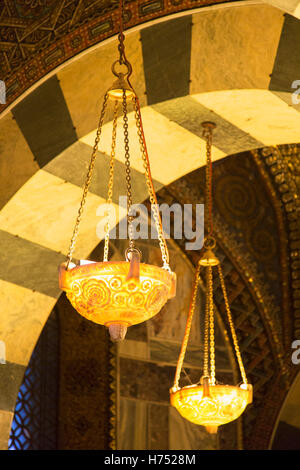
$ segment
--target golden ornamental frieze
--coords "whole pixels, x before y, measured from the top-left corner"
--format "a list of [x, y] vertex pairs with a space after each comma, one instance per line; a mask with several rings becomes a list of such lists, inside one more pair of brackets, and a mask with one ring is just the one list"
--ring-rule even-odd
[[[270, 191], [281, 218], [284, 218], [284, 223], [279, 220], [278, 227], [279, 235], [281, 239], [281, 248], [286, 248], [286, 255], [281, 257], [281, 267], [282, 271], [284, 292], [283, 297], [283, 309], [285, 313], [284, 317], [286, 322], [290, 320], [290, 312], [293, 311], [293, 325], [286, 341], [288, 347], [292, 339], [296, 338], [300, 338], [300, 285], [298, 280], [300, 280], [300, 169], [300, 148], [299, 144], [287, 144], [273, 147], [266, 147], [252, 152], [253, 156], [265, 177], [271, 181]], [[290, 290], [292, 294], [292, 305], [290, 305]]]

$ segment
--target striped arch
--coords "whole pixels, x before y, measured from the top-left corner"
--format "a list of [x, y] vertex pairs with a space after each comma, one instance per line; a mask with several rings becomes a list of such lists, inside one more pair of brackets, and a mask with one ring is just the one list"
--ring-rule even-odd
[[299, 19], [300, 17], [300, 5], [298, 0], [266, 0], [266, 3], [268, 3], [273, 6], [280, 9], [285, 12], [290, 14]]
[[[132, 81], [143, 107], [142, 114], [153, 176], [157, 189], [167, 185], [204, 164], [204, 146], [200, 123], [204, 120], [214, 120], [218, 126], [214, 140], [213, 159], [223, 158], [230, 154], [261, 147], [300, 141], [300, 123], [299, 104], [292, 102], [292, 83], [300, 77], [299, 49], [300, 25], [298, 20], [269, 5], [246, 2], [236, 2], [179, 14], [126, 32], [127, 55], [133, 66], [134, 74]], [[9, 106], [0, 116], [0, 146], [2, 154], [0, 164], [1, 191], [0, 232], [2, 260], [0, 278], [1, 303], [0, 338], [6, 344], [6, 367], [0, 366], [0, 447], [6, 449], [11, 420], [19, 385], [37, 339], [60, 294], [57, 281], [57, 267], [65, 258], [82, 191], [83, 180], [91, 153], [97, 120], [104, 92], [112, 83], [110, 66], [116, 54], [116, 42], [114, 38], [97, 45], [72, 59], [19, 101]], [[75, 254], [77, 258], [86, 258], [99, 242], [96, 232], [97, 219], [96, 210], [105, 200], [106, 194], [111, 113], [104, 128], [94, 176]], [[143, 201], [147, 196], [142, 168], [135, 151], [137, 143], [132, 132], [134, 122], [132, 113], [129, 118], [132, 147], [133, 178], [135, 182], [135, 202]], [[116, 185], [122, 193], [124, 165], [117, 152]]]

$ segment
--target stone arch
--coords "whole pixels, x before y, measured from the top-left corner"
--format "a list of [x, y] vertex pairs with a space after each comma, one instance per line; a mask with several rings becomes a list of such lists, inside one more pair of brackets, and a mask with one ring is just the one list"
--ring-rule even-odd
[[[199, 127], [202, 120], [213, 119], [219, 126], [214, 142], [214, 157], [221, 159], [230, 154], [266, 146], [299, 142], [300, 133], [298, 105], [292, 102], [291, 80], [296, 79], [300, 66], [295, 62], [292, 69], [284, 66], [290, 44], [289, 35], [300, 32], [298, 20], [284, 17], [280, 10], [260, 3], [238, 2], [234, 4], [204, 9], [161, 21], [127, 33], [126, 45], [135, 73], [133, 83], [142, 103], [145, 129], [157, 190], [203, 165], [204, 144]], [[2, 447], [7, 445], [7, 434], [19, 385], [35, 343], [46, 320], [60, 294], [57, 283], [57, 266], [64, 260], [81, 194], [82, 185], [103, 92], [111, 83], [110, 65], [116, 45], [113, 39], [89, 50], [58, 69], [46, 80], [17, 102], [11, 102], [0, 115], [1, 173], [1, 190], [0, 234], [3, 257], [0, 285], [2, 299], [1, 334], [0, 339], [6, 343], [7, 364], [0, 371], [3, 375], [2, 383], [10, 385], [1, 397]], [[98, 242], [95, 232], [95, 210], [105, 199], [105, 181], [101, 178], [104, 165], [108, 165], [106, 153], [111, 114], [105, 125], [103, 147], [100, 152], [76, 256], [87, 257]], [[146, 196], [139, 164], [134, 162], [134, 177], [137, 182], [137, 197], [141, 202]], [[124, 166], [120, 160], [116, 177], [120, 181]]]

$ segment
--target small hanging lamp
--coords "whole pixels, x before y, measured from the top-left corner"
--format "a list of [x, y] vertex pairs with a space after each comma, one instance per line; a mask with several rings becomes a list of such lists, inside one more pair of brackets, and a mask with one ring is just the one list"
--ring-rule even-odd
[[[213, 250], [216, 246], [216, 242], [213, 236], [212, 211], [212, 164], [211, 157], [212, 135], [215, 124], [210, 122], [203, 122], [203, 135], [206, 140], [206, 182], [205, 229], [204, 252], [199, 261], [196, 270], [188, 317], [184, 336], [175, 374], [174, 384], [170, 391], [170, 397], [171, 405], [175, 407], [183, 417], [192, 422], [206, 427], [208, 433], [216, 433], [219, 426], [237, 419], [243, 412], [248, 404], [252, 402], [252, 386], [248, 383], [239, 348], [224, 281], [221, 265]], [[215, 364], [214, 308], [213, 301], [213, 269], [217, 270], [224, 299], [226, 312], [235, 351], [242, 379], [242, 384], [236, 386], [220, 384], [216, 381]], [[179, 382], [189, 337], [195, 307], [201, 268], [206, 270], [206, 306], [205, 311], [204, 334], [203, 375], [197, 384], [180, 387]]]
[[[116, 76], [116, 80], [111, 87], [105, 94], [90, 163], [87, 174], [82, 197], [66, 261], [59, 267], [59, 287], [65, 291], [70, 302], [79, 314], [96, 323], [108, 326], [112, 341], [118, 341], [124, 339], [128, 327], [148, 320], [159, 312], [168, 299], [175, 296], [176, 284], [176, 275], [170, 270], [168, 249], [164, 236], [157, 200], [152, 180], [148, 155], [142, 122], [139, 100], [129, 81], [132, 71], [132, 67], [125, 54], [123, 27], [123, 0], [120, 1], [120, 32], [118, 36], [118, 45], [119, 57], [112, 65], [112, 73]], [[110, 224], [108, 210], [105, 231], [103, 262], [82, 260], [75, 264], [72, 260], [81, 220], [91, 180], [94, 167], [106, 110], [109, 102], [114, 102], [114, 108], [112, 130], [112, 138], [107, 203], [112, 204], [118, 109], [120, 103], [122, 108], [126, 180], [127, 190], [127, 221], [129, 244], [125, 254], [125, 261], [108, 261]], [[128, 132], [128, 105], [132, 104], [143, 163], [153, 216], [157, 231], [163, 267], [141, 263], [141, 252], [135, 245], [133, 229], [131, 177], [129, 137]], [[122, 68], [122, 72], [116, 70]]]

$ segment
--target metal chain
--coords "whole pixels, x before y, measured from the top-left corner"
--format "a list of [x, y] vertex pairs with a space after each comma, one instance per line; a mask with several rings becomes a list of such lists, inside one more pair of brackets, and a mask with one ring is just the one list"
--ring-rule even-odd
[[[213, 286], [213, 276], [212, 267], [210, 264], [207, 268], [206, 277], [206, 300], [205, 323], [204, 348], [204, 375], [209, 375], [211, 385], [215, 385], [215, 343], [214, 320]], [[205, 238], [204, 245], [207, 249], [211, 242], [215, 243], [213, 236], [212, 209], [212, 160], [211, 156], [212, 142], [212, 132], [215, 125], [207, 122], [203, 124], [203, 136], [206, 140], [206, 174], [205, 197]], [[210, 374], [208, 374], [208, 364], [210, 358]]]
[[118, 38], [119, 42], [118, 46], [119, 56], [119, 62], [120, 64], [124, 64], [126, 60], [125, 57], [125, 50], [124, 41], [125, 37], [122, 31], [120, 34], [119, 32]]
[[158, 204], [154, 188], [151, 174], [149, 161], [142, 124], [140, 108], [139, 103], [137, 97], [133, 98], [135, 112], [135, 116], [138, 136], [139, 138], [140, 147], [146, 179], [149, 195], [153, 217], [156, 227], [158, 234], [159, 243], [162, 256], [163, 263], [163, 267], [169, 271], [170, 271], [169, 260], [169, 255], [167, 246], [165, 238], [163, 232], [162, 224], [159, 212]]
[[119, 54], [119, 63], [122, 64], [124, 63], [124, 50], [125, 52], [124, 41], [125, 37], [123, 33], [123, 23], [124, 5], [123, 0], [120, 0], [119, 3], [119, 19], [120, 31], [118, 37], [119, 42], [118, 46]]
[[213, 281], [212, 266], [208, 266], [208, 283], [206, 295], [208, 295], [209, 299], [209, 325], [210, 335], [209, 333], [210, 341], [210, 373], [211, 385], [215, 385], [215, 349], [214, 326], [214, 316], [213, 293]]
[[185, 331], [183, 340], [180, 353], [178, 360], [177, 365], [174, 382], [174, 388], [179, 388], [179, 382], [182, 368], [187, 347], [192, 321], [195, 309], [197, 294], [198, 286], [200, 279], [200, 271], [201, 267], [200, 263], [198, 263], [195, 275], [192, 294], [189, 311], [185, 329]]
[[[125, 50], [124, 39], [125, 41], [125, 35], [124, 35], [122, 26], [121, 25], [121, 30], [119, 34], [118, 35], [119, 45], [118, 43], [119, 59], [119, 64], [123, 64], [126, 63]], [[123, 10], [121, 6], [121, 12], [120, 17], [123, 18]]]
[[128, 127], [127, 104], [126, 91], [127, 90], [123, 89], [123, 120], [124, 138], [125, 158], [125, 162], [127, 190], [127, 217], [128, 225], [129, 247], [130, 249], [134, 248], [133, 231], [133, 224], [132, 224], [134, 217], [130, 213], [131, 208], [132, 204], [132, 198], [131, 175], [130, 161], [129, 146]]
[[[203, 375], [205, 376], [209, 376], [209, 297], [207, 289], [206, 292], [206, 300], [205, 313], [204, 334], [204, 347], [203, 366]], [[206, 286], [210, 285], [209, 284], [209, 272], [207, 268], [206, 270]]]
[[119, 43], [118, 45], [119, 57], [118, 61], [120, 65], [124, 64], [127, 66], [128, 70], [128, 76], [130, 76], [132, 71], [132, 67], [127, 58], [125, 52], [125, 43], [124, 45], [125, 38], [124, 31], [123, 33], [124, 27], [124, 1], [120, 0], [119, 5], [119, 19], [120, 31], [118, 35], [118, 39]]
[[207, 127], [209, 128], [204, 128], [203, 132], [203, 136], [206, 140], [206, 180], [205, 197], [206, 201], [205, 208], [205, 227], [206, 235], [210, 235], [213, 233], [212, 212], [212, 161], [211, 157], [212, 139], [212, 127]]
[[[113, 192], [114, 170], [115, 155], [116, 141], [117, 122], [118, 114], [118, 102], [116, 99], [114, 109], [113, 125], [112, 136], [112, 140], [110, 160], [109, 179], [107, 200], [106, 202], [110, 209], [112, 202]], [[107, 221], [105, 227], [105, 237], [104, 250], [103, 261], [106, 262], [108, 261], [109, 249], [109, 243], [110, 221], [110, 215], [109, 210], [106, 213]]]
[[225, 304], [228, 320], [231, 331], [233, 341], [236, 354], [243, 382], [246, 384], [248, 383], [240, 351], [233, 321], [230, 308], [228, 299], [223, 275], [221, 266], [219, 263], [218, 268], [218, 269], [221, 285], [221, 286], [223, 293]]
[[71, 240], [67, 257], [67, 264], [66, 266], [68, 270], [69, 265], [72, 260], [73, 254], [75, 247], [83, 211], [86, 201], [88, 190], [90, 185], [95, 162], [97, 156], [98, 146], [100, 139], [108, 99], [108, 93], [106, 93], [104, 97], [103, 104], [96, 133], [95, 141], [89, 166], [84, 187], [81, 201]]

